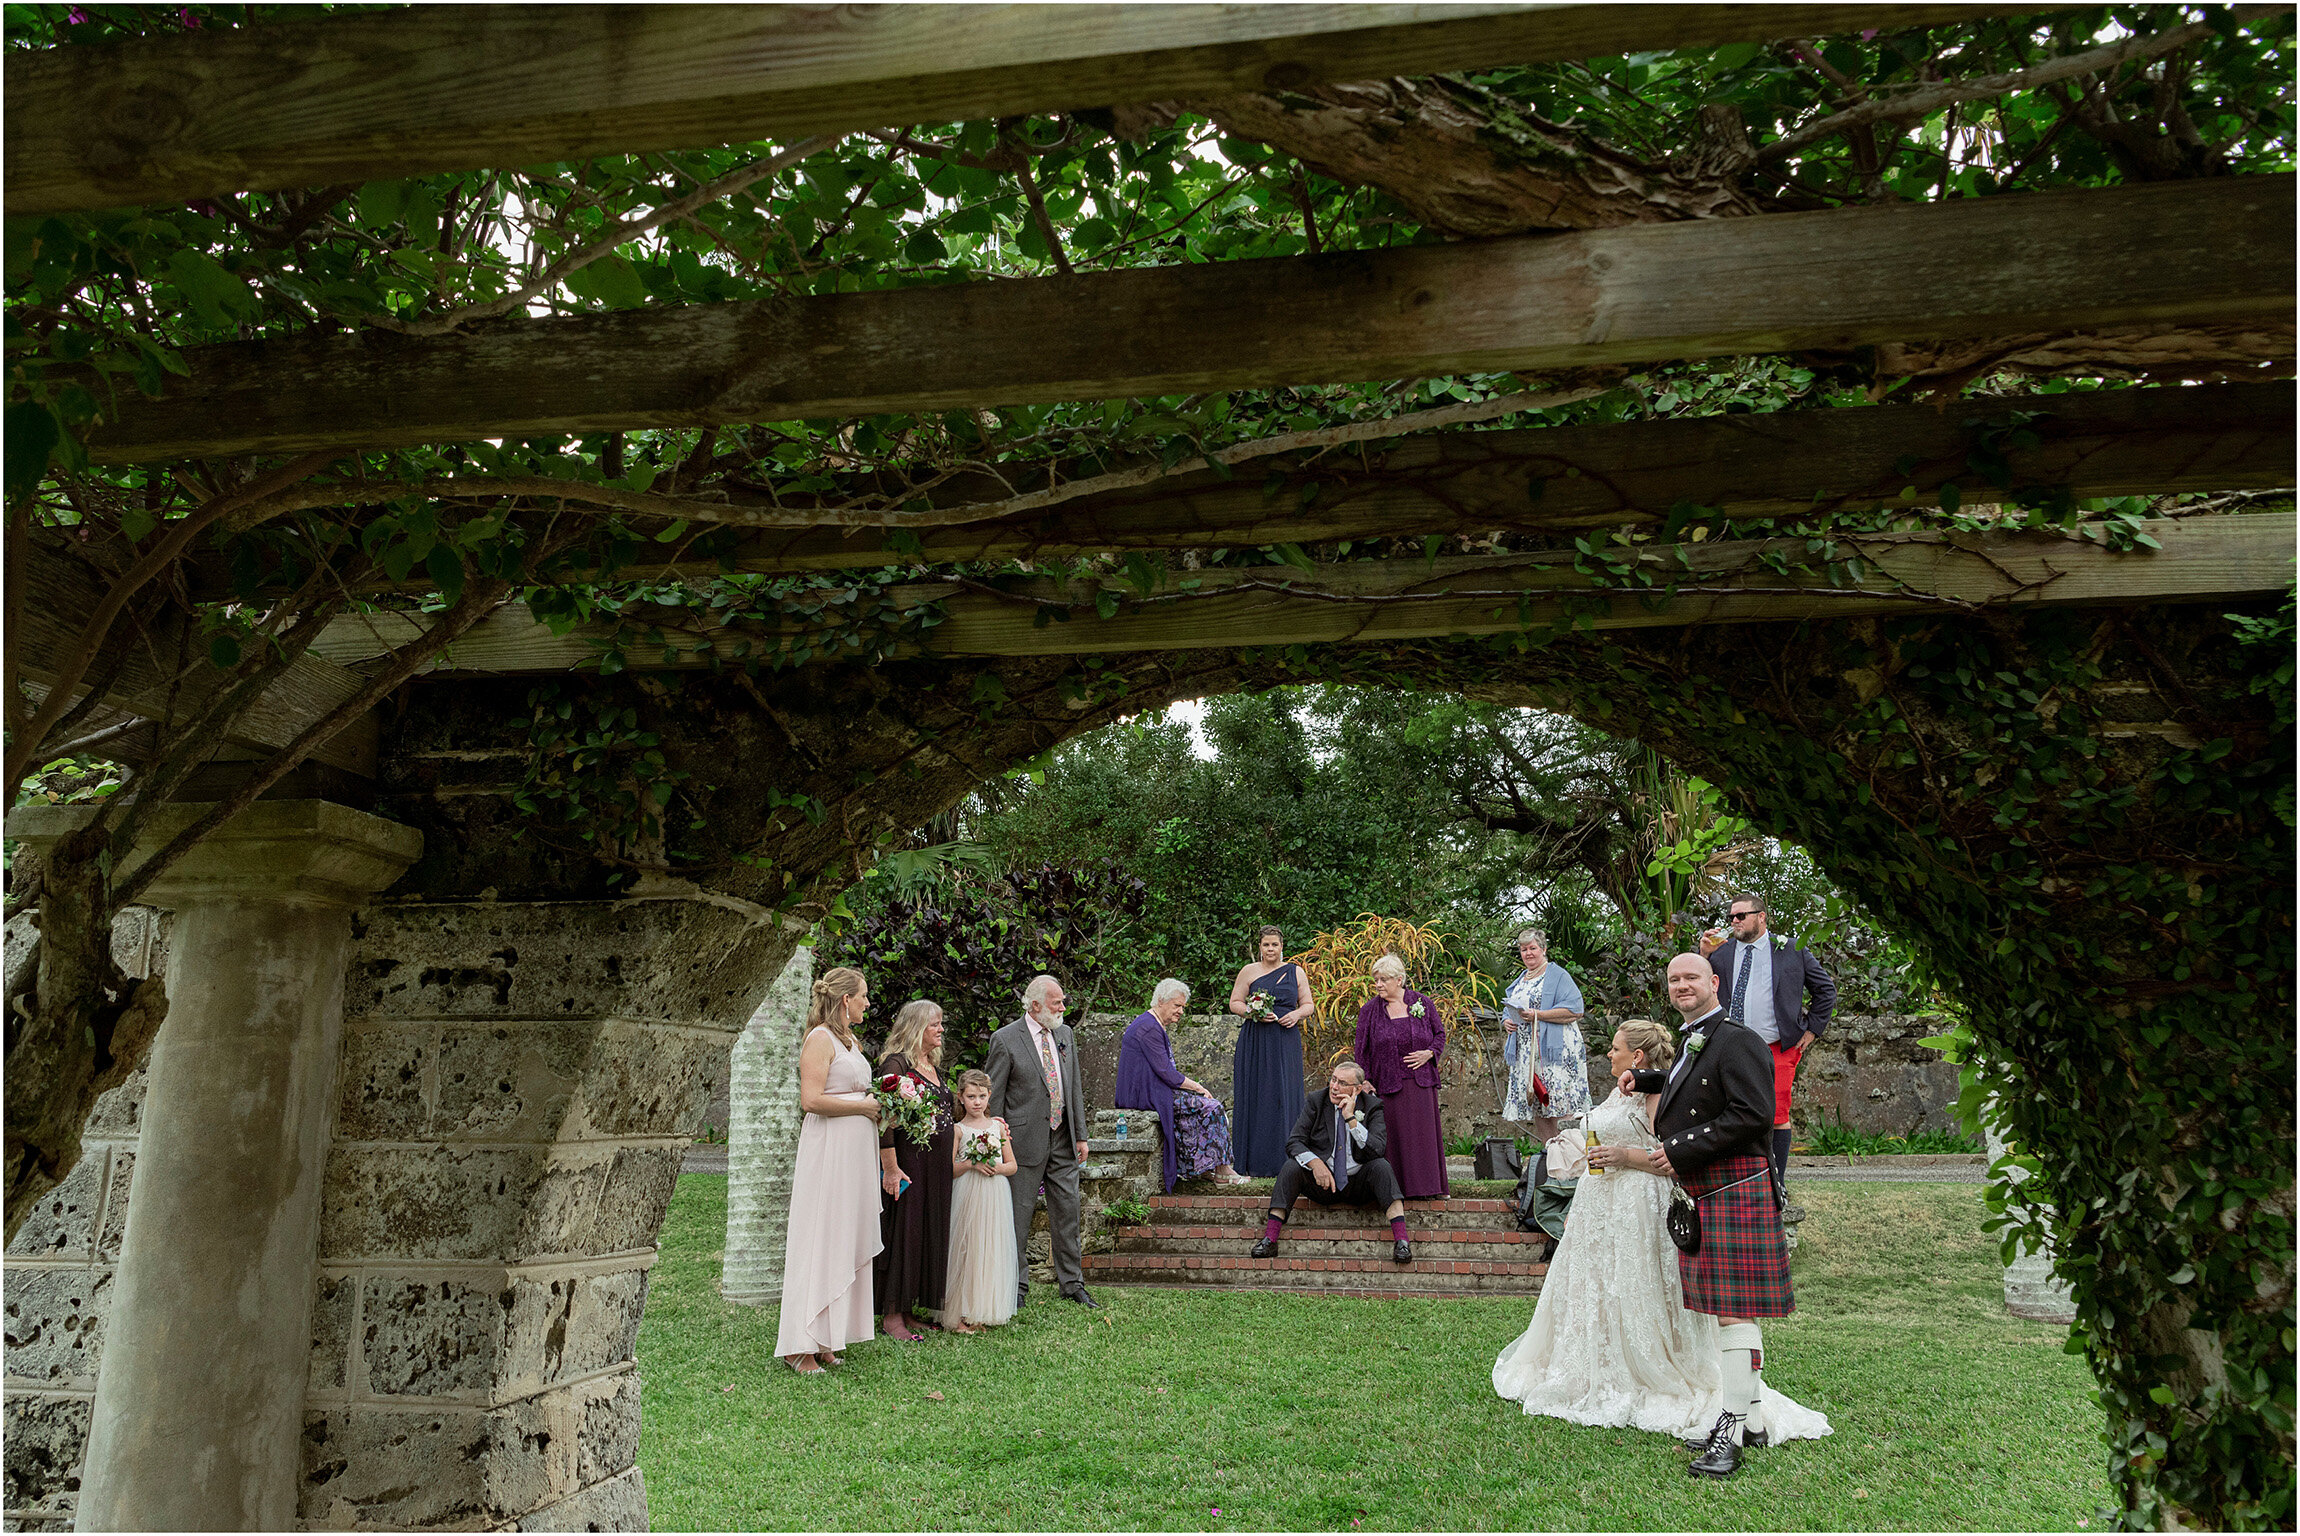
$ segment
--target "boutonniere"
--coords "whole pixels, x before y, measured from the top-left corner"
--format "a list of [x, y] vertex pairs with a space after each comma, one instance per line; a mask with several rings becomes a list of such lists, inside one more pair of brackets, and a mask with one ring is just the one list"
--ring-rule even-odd
[[1706, 1033], [1696, 1033], [1686, 1036], [1686, 1049], [1689, 1055], [1700, 1052], [1705, 1046], [1707, 1038]]
[[1417, 1018], [1425, 1017], [1425, 1008], [1423, 1003], [1417, 1000], [1409, 1006], [1408, 1012], [1410, 1016]]

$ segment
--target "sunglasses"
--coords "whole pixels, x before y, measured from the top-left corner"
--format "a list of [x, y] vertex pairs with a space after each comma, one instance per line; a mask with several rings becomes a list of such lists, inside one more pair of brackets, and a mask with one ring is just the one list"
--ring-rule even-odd
[[1737, 922], [1760, 913], [1765, 909], [1751, 909], [1746, 911], [1730, 912], [1728, 916], [1729, 920]]

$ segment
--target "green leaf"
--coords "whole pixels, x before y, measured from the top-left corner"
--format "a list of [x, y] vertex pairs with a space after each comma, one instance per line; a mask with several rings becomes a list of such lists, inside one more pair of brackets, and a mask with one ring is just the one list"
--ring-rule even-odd
[[242, 655], [242, 648], [238, 639], [230, 635], [218, 635], [211, 640], [209, 656], [212, 665], [219, 670], [228, 671], [239, 665]]
[[425, 559], [426, 568], [444, 598], [451, 603], [459, 598], [464, 584], [465, 570], [462, 561], [450, 545], [436, 543]]
[[7, 404], [4, 415], [6, 495], [11, 499], [32, 493], [46, 471], [51, 453], [62, 439], [62, 429], [49, 408], [37, 402], [25, 401]]
[[409, 183], [402, 181], [370, 182], [359, 189], [355, 205], [361, 222], [373, 226], [389, 226], [398, 223], [406, 206]]
[[637, 267], [628, 259], [617, 253], [597, 260], [569, 275], [565, 281], [568, 289], [580, 297], [617, 309], [639, 307], [649, 300], [648, 289]]
[[252, 318], [261, 312], [261, 304], [246, 283], [201, 251], [179, 250], [167, 263], [166, 273], [196, 317], [205, 324], [218, 327], [236, 325], [241, 318]]

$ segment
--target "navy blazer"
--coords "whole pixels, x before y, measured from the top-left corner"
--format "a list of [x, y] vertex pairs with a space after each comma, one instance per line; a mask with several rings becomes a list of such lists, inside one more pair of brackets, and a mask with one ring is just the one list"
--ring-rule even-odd
[[[1811, 954], [1781, 935], [1767, 935], [1772, 947], [1773, 1016], [1782, 1049], [1795, 1049], [1806, 1036], [1821, 1037], [1831, 1021], [1837, 996], [1835, 985]], [[1743, 944], [1732, 938], [1708, 957], [1719, 982], [1719, 1003], [1730, 1006], [1734, 973]], [[1804, 1001], [1809, 992], [1812, 1001], [1809, 1009]]]

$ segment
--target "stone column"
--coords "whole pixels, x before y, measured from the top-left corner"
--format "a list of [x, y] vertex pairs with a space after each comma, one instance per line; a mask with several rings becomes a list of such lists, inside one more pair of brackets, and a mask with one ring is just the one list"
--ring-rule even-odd
[[768, 911], [723, 899], [675, 893], [596, 901], [391, 901], [361, 911], [345, 1004], [345, 1047], [322, 1214], [302, 1430], [302, 1524], [309, 1529], [645, 1530], [645, 1486], [637, 1465], [640, 1385], [634, 1348], [658, 1241], [684, 1153], [723, 1074], [733, 1039], [789, 955], [793, 938]]
[[814, 950], [802, 946], [795, 952], [736, 1043], [731, 1064], [728, 1225], [721, 1289], [729, 1300], [762, 1307], [779, 1305], [795, 1148], [802, 1117], [798, 1104], [798, 1062], [814, 977]]
[[[397, 878], [422, 850], [420, 832], [325, 801], [270, 801], [251, 806], [190, 852], [148, 890], [150, 902], [176, 911], [167, 965], [169, 1011], [150, 1058], [135, 1193], [127, 1216], [83, 1476], [78, 1523], [96, 1530], [283, 1529], [295, 1520], [313, 1273], [353, 906]], [[11, 830], [36, 846], [53, 841], [87, 812], [12, 817]], [[155, 848], [205, 808], [171, 807], [154, 829]]]
[[[2006, 1310], [2013, 1315], [2039, 1321], [2064, 1324], [2074, 1322], [2075, 1313], [2072, 1292], [2055, 1274], [2053, 1250], [2048, 1239], [2037, 1251], [2020, 1255], [2004, 1269], [2003, 1288]], [[2007, 1155], [2010, 1149], [1993, 1124], [1984, 1119], [1983, 1125], [1986, 1148], [1992, 1165]], [[2006, 1177], [2016, 1183], [2027, 1178], [2027, 1170], [2015, 1167], [2007, 1170]]]

